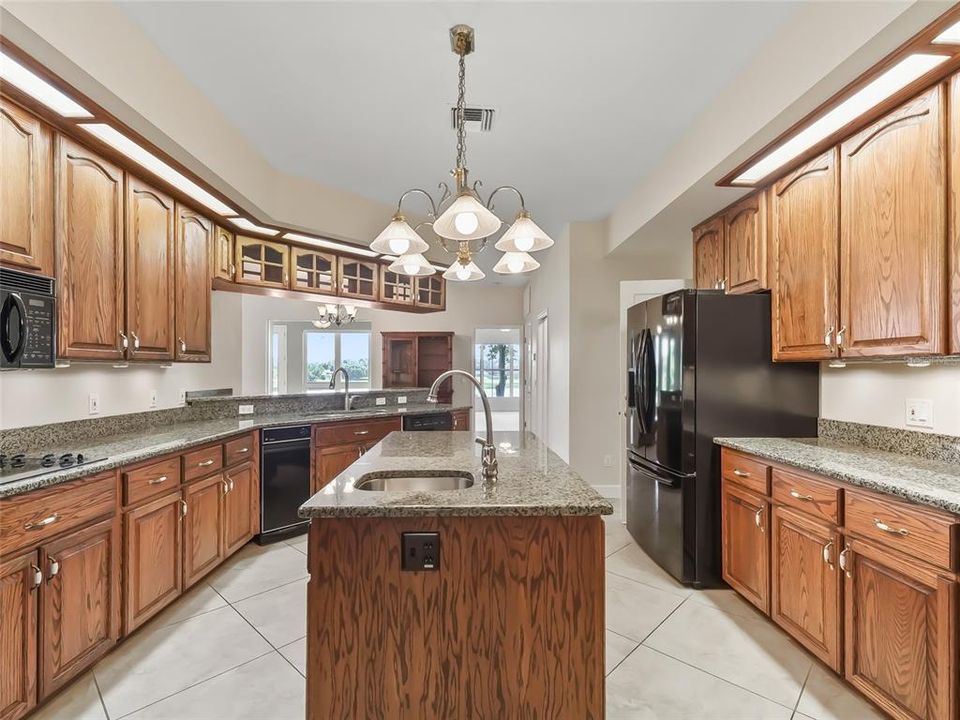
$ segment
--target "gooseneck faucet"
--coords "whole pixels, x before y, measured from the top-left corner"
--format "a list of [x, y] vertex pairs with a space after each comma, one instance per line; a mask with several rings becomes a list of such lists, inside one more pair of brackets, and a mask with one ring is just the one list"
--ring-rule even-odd
[[345, 395], [344, 404], [344, 410], [349, 411], [351, 408], [351, 401], [349, 387], [349, 376], [346, 370], [343, 366], [339, 366], [334, 372], [330, 380], [329, 389], [334, 390], [336, 386], [336, 381], [337, 375], [343, 373]]
[[481, 460], [482, 464], [482, 475], [486, 481], [495, 481], [498, 474], [498, 464], [496, 454], [496, 447], [493, 441], [493, 429], [491, 409], [488, 398], [481, 384], [474, 375], [462, 370], [449, 370], [437, 377], [430, 389], [426, 402], [437, 403], [439, 388], [443, 381], [453, 376], [462, 376], [469, 380], [477, 389], [480, 395], [484, 411], [486, 427], [485, 439], [476, 438], [476, 442], [482, 446]]

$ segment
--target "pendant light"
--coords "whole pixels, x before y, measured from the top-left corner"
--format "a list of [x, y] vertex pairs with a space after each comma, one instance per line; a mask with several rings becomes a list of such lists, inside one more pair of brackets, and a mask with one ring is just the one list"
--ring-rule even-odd
[[436, 273], [436, 270], [421, 253], [410, 254], [402, 255], [389, 265], [388, 271], [409, 276], [427, 276]]
[[495, 245], [496, 249], [507, 252], [521, 252], [526, 253], [538, 251], [551, 247], [554, 242], [531, 218], [525, 210], [521, 210], [514, 222]]
[[532, 256], [525, 252], [505, 252], [503, 256], [493, 268], [495, 272], [502, 274], [520, 274], [530, 272], [540, 267], [540, 263], [535, 260]]
[[403, 215], [397, 212], [390, 223], [377, 237], [370, 245], [371, 250], [383, 254], [399, 256], [406, 254], [421, 254], [429, 249], [428, 245], [406, 221]]

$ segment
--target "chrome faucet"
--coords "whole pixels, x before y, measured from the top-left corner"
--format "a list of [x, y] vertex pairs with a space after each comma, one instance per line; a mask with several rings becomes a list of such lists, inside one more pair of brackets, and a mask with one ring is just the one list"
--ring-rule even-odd
[[493, 429], [491, 409], [488, 398], [480, 382], [471, 374], [462, 370], [450, 370], [443, 373], [433, 382], [426, 402], [437, 403], [439, 388], [445, 379], [457, 375], [462, 376], [469, 380], [477, 389], [480, 395], [484, 411], [486, 427], [485, 439], [476, 438], [476, 442], [482, 446], [481, 460], [482, 464], [482, 474], [485, 480], [491, 482], [496, 480], [498, 475], [498, 464], [496, 454], [496, 447], [493, 441]]
[[345, 395], [344, 404], [344, 410], [348, 411], [351, 410], [351, 400], [349, 388], [349, 375], [344, 367], [340, 366], [334, 372], [330, 380], [329, 389], [334, 390], [336, 386], [336, 381], [337, 375], [341, 373], [343, 374]]

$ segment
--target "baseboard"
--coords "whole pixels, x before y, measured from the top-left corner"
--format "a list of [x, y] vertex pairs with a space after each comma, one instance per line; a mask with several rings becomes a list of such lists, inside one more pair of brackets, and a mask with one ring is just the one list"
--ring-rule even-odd
[[610, 484], [606, 485], [591, 485], [602, 497], [609, 499], [620, 499], [621, 493], [621, 489], [619, 484]]

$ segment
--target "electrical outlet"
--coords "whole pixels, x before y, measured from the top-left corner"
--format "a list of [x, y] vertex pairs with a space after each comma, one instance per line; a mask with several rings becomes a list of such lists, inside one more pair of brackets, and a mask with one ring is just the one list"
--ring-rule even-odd
[[91, 415], [95, 415], [99, 413], [99, 395], [95, 393], [90, 393], [88, 396], [88, 413]]
[[405, 396], [398, 396], [397, 401], [398, 405], [402, 405], [407, 403], [407, 397]]
[[250, 415], [254, 414], [254, 404], [241, 404], [238, 408], [238, 413], [241, 415]]
[[158, 408], [158, 392], [156, 389], [152, 389], [150, 395], [149, 408], [154, 409]]
[[613, 466], [613, 459], [611, 455], [603, 455], [603, 467], [608, 468]]
[[182, 405], [186, 404], [186, 389], [180, 389], [178, 395], [178, 404]]
[[406, 532], [401, 534], [402, 562], [402, 571], [435, 571], [439, 569], [440, 561], [440, 538], [438, 532]]
[[375, 399], [375, 402], [376, 406], [382, 406], [386, 405], [386, 398], [382, 397], [380, 397]]
[[906, 399], [906, 415], [905, 422], [907, 426], [933, 429], [933, 401], [930, 399]]

